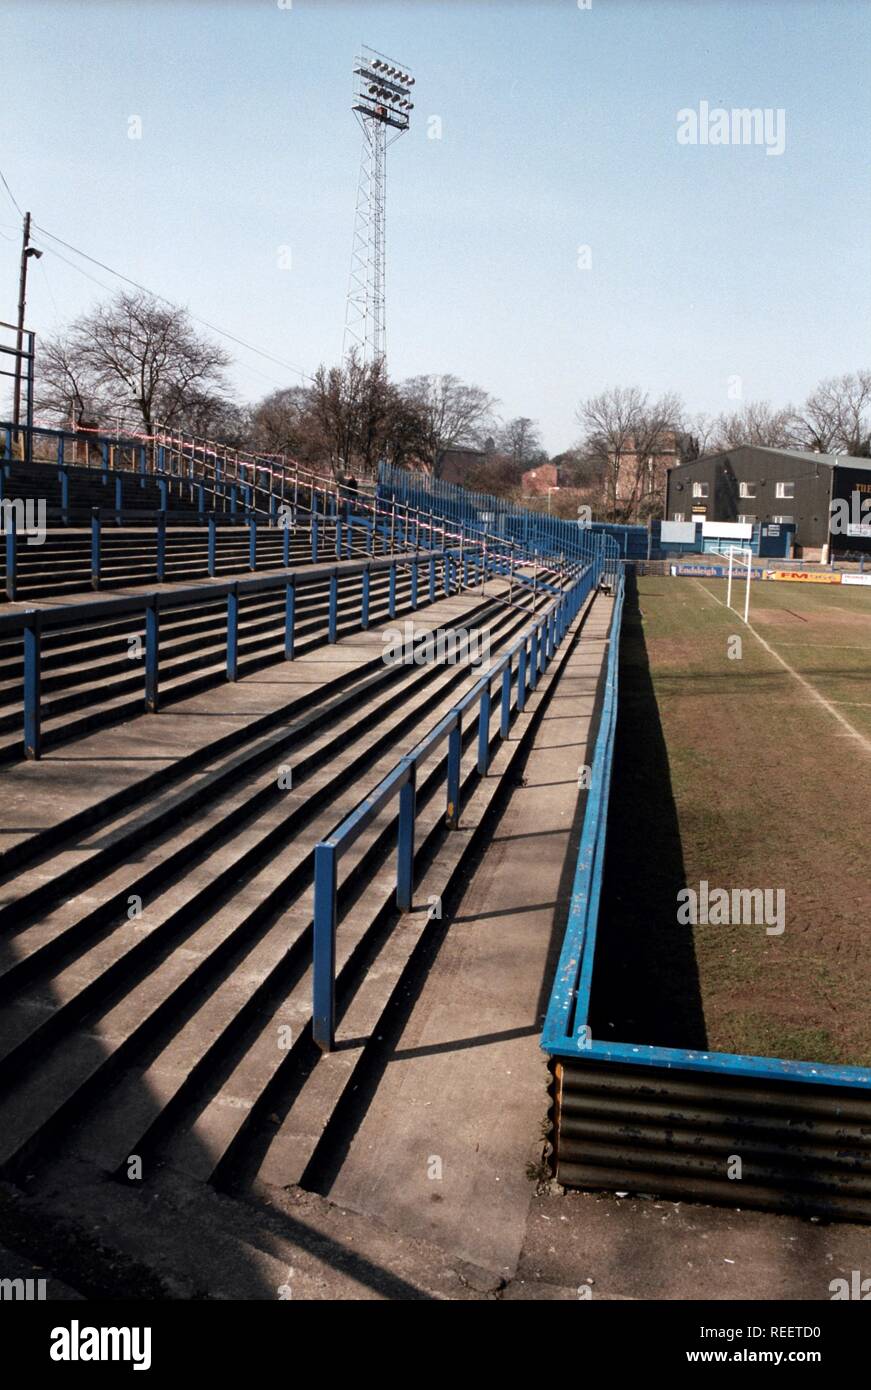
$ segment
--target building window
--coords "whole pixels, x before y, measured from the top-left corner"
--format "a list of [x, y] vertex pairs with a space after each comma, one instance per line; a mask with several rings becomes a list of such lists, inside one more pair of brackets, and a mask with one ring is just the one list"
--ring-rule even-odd
[[782, 524], [793, 523], [795, 519], [794, 515], [787, 515], [775, 515], [771, 517], [771, 522], [777, 524]]
[[672, 519], [676, 522], [683, 522], [685, 518], [683, 512], [674, 512]]
[[695, 481], [693, 484], [693, 497], [703, 498], [707, 498], [709, 494], [709, 484], [705, 481]]
[[741, 523], [752, 524], [756, 522], [757, 518], [755, 514], [739, 514], [737, 518], [738, 522]]
[[776, 483], [776, 497], [783, 499], [791, 499], [795, 495], [794, 491], [795, 485], [793, 481], [781, 481]]
[[756, 483], [752, 481], [742, 481], [739, 485], [739, 494], [741, 498], [756, 498]]

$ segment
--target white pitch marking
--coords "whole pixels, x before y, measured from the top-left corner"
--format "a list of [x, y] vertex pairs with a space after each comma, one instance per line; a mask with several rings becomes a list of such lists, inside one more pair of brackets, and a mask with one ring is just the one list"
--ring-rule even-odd
[[[745, 626], [769, 654], [773, 656], [806, 690], [812, 698], [825, 708], [848, 732], [854, 739], [860, 743], [867, 754], [871, 755], [871, 740], [863, 735], [836, 709], [834, 705], [819, 693], [814, 686], [801, 675], [747, 622]], [[721, 607], [727, 606], [699, 580], [694, 578], [694, 582], [713, 598]]]

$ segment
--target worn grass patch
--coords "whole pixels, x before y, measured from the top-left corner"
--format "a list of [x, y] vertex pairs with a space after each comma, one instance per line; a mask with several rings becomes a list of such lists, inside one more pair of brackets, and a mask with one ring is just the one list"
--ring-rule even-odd
[[[871, 750], [865, 747], [722, 606], [726, 584], [710, 579], [642, 578], [627, 605], [621, 651], [620, 706], [592, 1016], [594, 1037], [780, 1056], [812, 1061], [871, 1065], [871, 1013], [866, 1000], [871, 971], [871, 856], [867, 826], [871, 809]], [[864, 737], [871, 740], [871, 590], [767, 582], [753, 584], [750, 625]], [[704, 881], [712, 887], [784, 890], [786, 927], [781, 935], [767, 935], [764, 925], [680, 925], [677, 921], [677, 889]], [[730, 659], [734, 636], [743, 639], [740, 659]]]

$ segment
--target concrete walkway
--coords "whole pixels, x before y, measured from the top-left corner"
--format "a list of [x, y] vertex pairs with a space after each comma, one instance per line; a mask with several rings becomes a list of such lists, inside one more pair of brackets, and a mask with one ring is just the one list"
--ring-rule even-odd
[[510, 1280], [518, 1264], [535, 1186], [525, 1170], [539, 1159], [548, 1107], [546, 1062], [538, 1043], [550, 978], [564, 926], [585, 793], [578, 790], [579, 768], [590, 760], [611, 599], [599, 595], [547, 703], [526, 764], [523, 783], [513, 791], [449, 927], [447, 935], [344, 1162], [326, 1195], [334, 1202], [370, 1216], [411, 1237], [431, 1242], [463, 1260]]

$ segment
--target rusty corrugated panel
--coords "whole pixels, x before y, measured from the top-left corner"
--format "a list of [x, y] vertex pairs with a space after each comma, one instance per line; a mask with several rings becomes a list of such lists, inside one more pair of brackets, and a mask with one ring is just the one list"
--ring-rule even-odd
[[701, 1076], [675, 1070], [553, 1059], [553, 1162], [557, 1180], [565, 1186], [646, 1193], [822, 1215], [835, 1219], [871, 1221], [871, 1095], [856, 1089], [718, 1075]]

